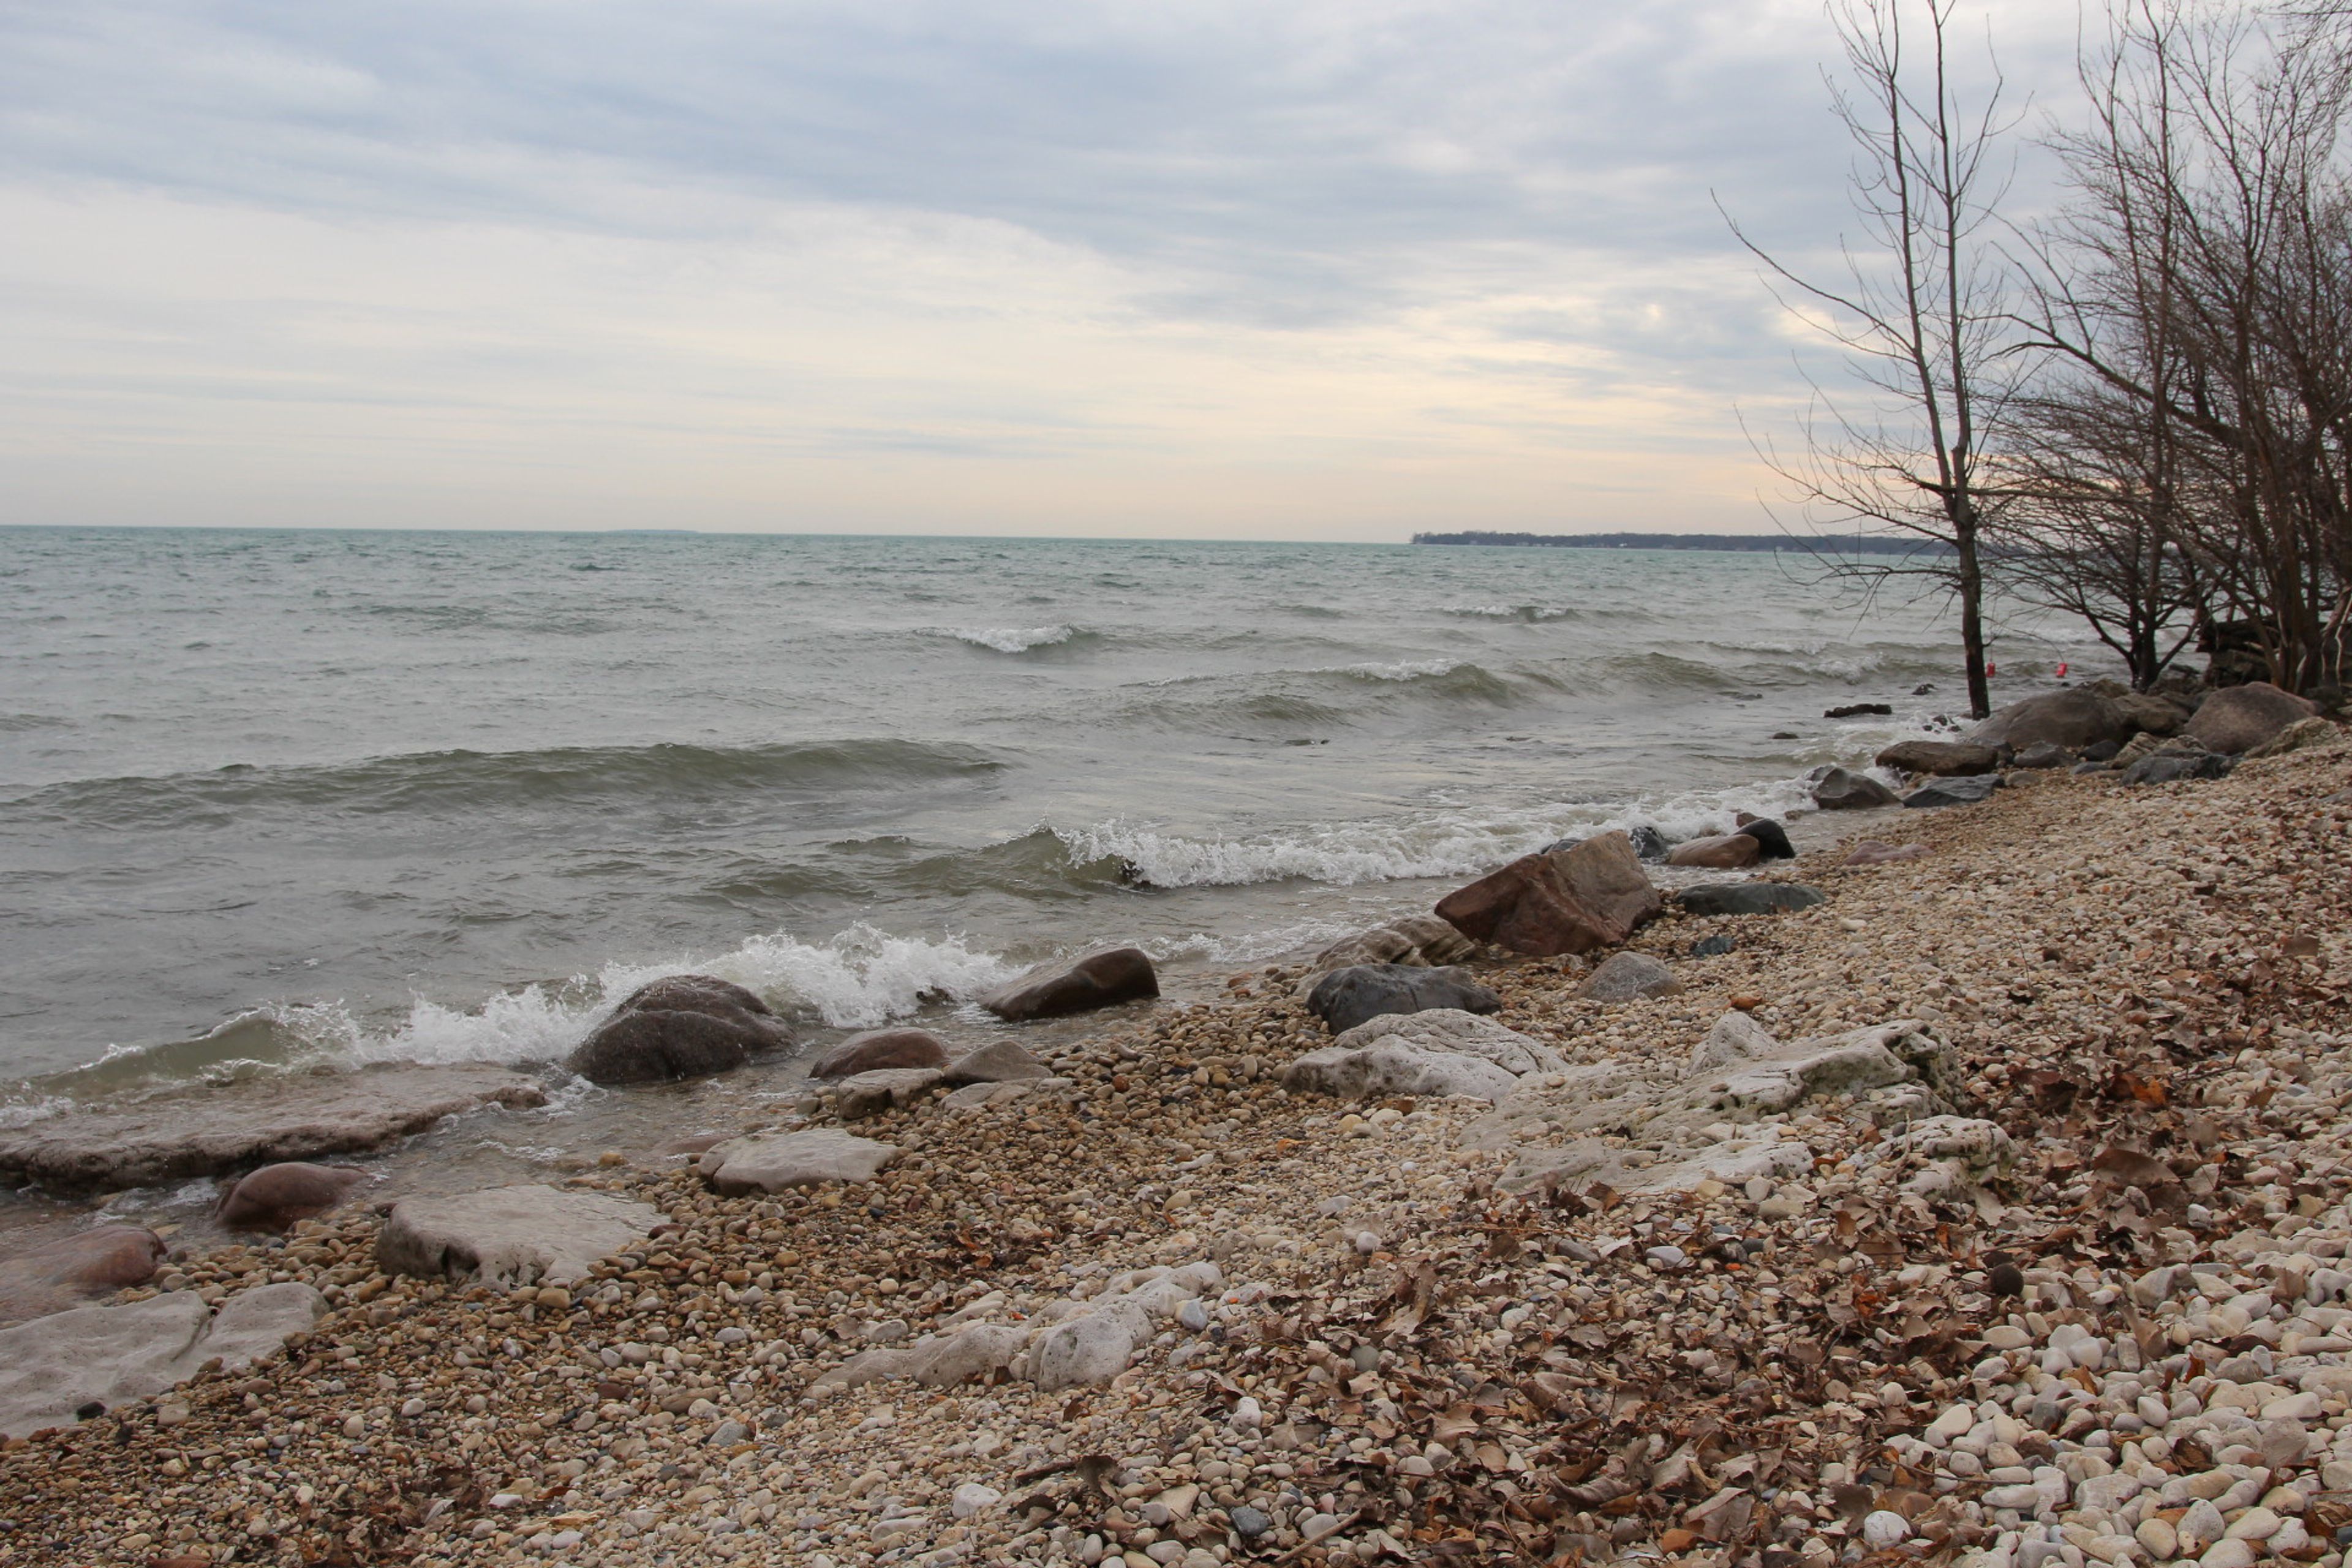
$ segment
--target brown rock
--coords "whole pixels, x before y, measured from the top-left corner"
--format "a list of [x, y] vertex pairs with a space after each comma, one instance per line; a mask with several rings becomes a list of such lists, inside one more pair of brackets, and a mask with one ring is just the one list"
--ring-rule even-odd
[[1992, 746], [1969, 742], [1957, 742], [1915, 740], [1899, 742], [1882, 751], [1875, 759], [1877, 765], [1916, 774], [1942, 776], [1965, 776], [1993, 773], [1999, 765], [1999, 756]]
[[932, 1033], [919, 1028], [899, 1027], [863, 1032], [841, 1042], [819, 1057], [808, 1070], [812, 1079], [831, 1079], [882, 1068], [943, 1068], [950, 1058], [945, 1045]]
[[791, 1028], [751, 992], [712, 976], [691, 974], [657, 979], [632, 994], [566, 1059], [572, 1070], [597, 1084], [614, 1086], [709, 1076], [741, 1066], [754, 1052], [791, 1047], [795, 1042]]
[[1666, 863], [1675, 867], [1735, 869], [1754, 866], [1761, 858], [1761, 847], [1756, 838], [1743, 833], [1695, 839], [1675, 846], [1668, 853]]
[[1050, 1069], [1037, 1057], [1010, 1039], [1000, 1039], [969, 1051], [956, 1058], [944, 1068], [947, 1082], [958, 1085], [1022, 1081], [1050, 1077]]
[[1043, 964], [981, 998], [981, 1005], [1007, 1021], [1022, 1022], [1068, 1016], [1160, 995], [1156, 972], [1148, 955], [1135, 947], [1099, 951], [1070, 963]]
[[1663, 906], [1626, 833], [1603, 834], [1565, 849], [1528, 856], [1444, 898], [1435, 912], [1467, 936], [1533, 956], [1557, 956], [1620, 944], [1641, 925], [1656, 917]]
[[67, 1236], [0, 1262], [0, 1321], [16, 1321], [67, 1310], [106, 1291], [147, 1283], [165, 1252], [164, 1243], [154, 1233], [142, 1226], [117, 1224], [101, 1226]]
[[2261, 747], [2296, 721], [2317, 715], [2317, 705], [2266, 682], [2257, 681], [2214, 691], [2205, 699], [2182, 731], [2214, 752], [2238, 756]]
[[366, 1178], [364, 1172], [352, 1167], [291, 1162], [266, 1165], [236, 1181], [219, 1198], [215, 1216], [225, 1227], [284, 1231], [300, 1220], [329, 1211], [344, 1201]]
[[2043, 742], [2074, 752], [2105, 741], [2121, 744], [2138, 728], [2115, 701], [2093, 690], [2076, 688], [2040, 694], [2006, 706], [1978, 724], [1967, 738], [1971, 742], [1992, 747], [2005, 745], [2019, 751]]
[[2111, 698], [2116, 709], [2136, 731], [2162, 737], [2176, 733], [2189, 716], [2180, 706], [2169, 699], [2152, 693], [2127, 692]]

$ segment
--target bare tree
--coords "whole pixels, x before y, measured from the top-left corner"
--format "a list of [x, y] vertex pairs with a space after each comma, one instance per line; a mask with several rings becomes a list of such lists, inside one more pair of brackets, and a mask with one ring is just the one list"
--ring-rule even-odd
[[1761, 247], [1727, 213], [1735, 235], [1768, 268], [1782, 305], [1803, 316], [1842, 349], [1857, 390], [1843, 400], [1816, 383], [1801, 454], [1784, 460], [1768, 439], [1759, 451], [1787, 482], [1811, 531], [1910, 535], [1921, 549], [1894, 561], [1822, 554], [1833, 575], [1876, 584], [1899, 577], [1924, 578], [1951, 594], [1958, 605], [1969, 707], [1978, 718], [1990, 712], [1983, 618], [1986, 551], [2007, 498], [1989, 457], [2011, 413], [2026, 365], [2014, 351], [2006, 267], [1990, 229], [2009, 175], [2000, 147], [2008, 131], [1998, 69], [1979, 101], [1966, 104], [1948, 68], [1955, 0], [1833, 0], [1829, 13], [1843, 47], [1843, 72], [1831, 79], [1832, 103], [1856, 149], [1849, 184], [1862, 235], [1844, 242], [1836, 278], [1807, 278]]

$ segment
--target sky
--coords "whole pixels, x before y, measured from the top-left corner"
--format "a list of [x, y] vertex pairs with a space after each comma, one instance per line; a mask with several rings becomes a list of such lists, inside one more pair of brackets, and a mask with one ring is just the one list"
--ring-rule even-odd
[[[1803, 395], [1809, 331], [1775, 303], [1714, 204], [1801, 265], [1834, 258], [1850, 157], [1820, 75], [1835, 40], [1812, 0], [1198, 0], [1191, 5], [1003, 1], [415, 0], [395, 6], [145, 0], [0, 0], [0, 524], [716, 530], [1395, 541], [1420, 530], [1769, 531], [1771, 482], [1742, 429], [1783, 430]], [[2072, 9], [2003, 1], [1962, 11], [1973, 41], [1990, 34], [2015, 100], [2062, 100], [2077, 24]]]

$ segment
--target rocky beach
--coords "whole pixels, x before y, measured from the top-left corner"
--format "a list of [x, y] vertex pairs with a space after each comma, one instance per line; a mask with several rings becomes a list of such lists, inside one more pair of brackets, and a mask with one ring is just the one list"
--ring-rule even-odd
[[[93, 1302], [0, 1329], [0, 1563], [1074, 1563], [1680, 1562], [1770, 1568], [1916, 1558], [1986, 1564], [2339, 1563], [2352, 1527], [2352, 1026], [2343, 978], [2352, 962], [2352, 752], [2334, 726], [2284, 714], [2284, 753], [2208, 768], [2204, 742], [2141, 734], [2080, 773], [1947, 756], [1952, 780], [2005, 784], [1946, 810], [1882, 805], [1848, 773], [1762, 876], [1662, 900], [1621, 833], [1533, 857], [1319, 961], [1234, 972], [1216, 1001], [1137, 1000], [1117, 961], [1021, 1005], [1101, 1006], [1032, 1037], [952, 1055], [911, 1029], [862, 1043], [800, 1093], [666, 1148], [604, 1151], [559, 1181], [372, 1206], [330, 1172], [289, 1164], [243, 1196], [249, 1239], [195, 1247], [121, 1237], [8, 1277]], [[1765, 826], [1709, 854], [1762, 855]]]

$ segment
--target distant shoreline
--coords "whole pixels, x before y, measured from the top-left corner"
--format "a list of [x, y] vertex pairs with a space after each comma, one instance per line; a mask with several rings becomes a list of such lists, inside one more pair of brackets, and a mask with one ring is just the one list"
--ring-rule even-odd
[[1622, 532], [1559, 535], [1468, 531], [1456, 532], [1416, 532], [1410, 542], [1415, 545], [1679, 550], [1774, 553], [1785, 549], [1809, 553], [1824, 552], [1898, 555], [1950, 553], [1949, 547], [1923, 539], [1798, 537], [1783, 535], [1671, 534]]

